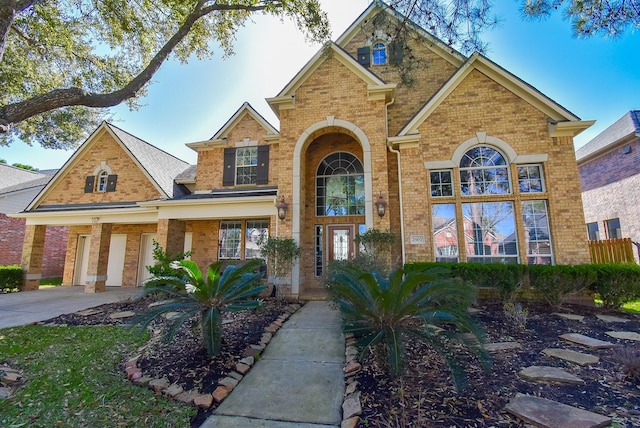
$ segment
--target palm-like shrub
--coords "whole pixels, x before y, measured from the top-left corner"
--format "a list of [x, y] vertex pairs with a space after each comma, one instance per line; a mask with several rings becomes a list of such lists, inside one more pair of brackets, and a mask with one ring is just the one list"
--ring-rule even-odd
[[253, 309], [261, 305], [261, 301], [254, 298], [266, 287], [260, 284], [261, 274], [255, 272], [261, 264], [261, 260], [253, 260], [241, 266], [229, 266], [221, 273], [221, 262], [214, 262], [209, 267], [205, 278], [195, 262], [184, 260], [171, 266], [180, 272], [181, 276], [155, 277], [147, 281], [140, 298], [154, 294], [161, 294], [168, 297], [168, 302], [152, 308], [133, 321], [143, 332], [152, 321], [162, 314], [173, 313], [165, 332], [165, 339], [171, 339], [183, 323], [197, 315], [203, 341], [209, 355], [216, 355], [221, 351], [222, 337], [222, 321], [221, 310], [234, 311]]
[[376, 271], [370, 273], [355, 267], [346, 266], [335, 271], [331, 279], [330, 292], [342, 315], [343, 331], [353, 333], [358, 340], [357, 344], [365, 353], [370, 349], [380, 353], [391, 376], [398, 377], [404, 372], [407, 341], [414, 338], [430, 346], [444, 358], [448, 365], [457, 389], [463, 388], [465, 381], [464, 371], [456, 355], [456, 344], [463, 344], [474, 352], [487, 369], [489, 365], [489, 356], [481, 347], [482, 333], [466, 310], [476, 297], [476, 289], [468, 283], [449, 278], [439, 270], [405, 272], [402, 268], [392, 271], [386, 279]]

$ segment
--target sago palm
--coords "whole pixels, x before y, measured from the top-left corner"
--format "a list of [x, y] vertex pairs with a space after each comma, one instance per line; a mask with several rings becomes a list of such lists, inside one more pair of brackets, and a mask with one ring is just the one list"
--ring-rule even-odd
[[153, 294], [165, 294], [170, 301], [152, 308], [133, 321], [143, 331], [154, 319], [163, 314], [169, 313], [173, 314], [165, 331], [165, 339], [171, 339], [184, 322], [199, 315], [199, 322], [203, 341], [209, 355], [216, 355], [221, 351], [222, 337], [222, 321], [221, 310], [234, 311], [253, 309], [260, 306], [261, 302], [254, 298], [266, 287], [260, 283], [261, 274], [255, 272], [261, 264], [261, 260], [253, 260], [241, 266], [229, 266], [221, 273], [221, 262], [214, 262], [209, 267], [205, 278], [195, 262], [184, 260], [171, 266], [183, 275], [179, 276], [156, 277], [147, 281], [140, 298]]
[[414, 338], [430, 346], [444, 358], [450, 369], [457, 388], [464, 387], [464, 371], [456, 358], [455, 343], [466, 345], [480, 357], [480, 361], [488, 368], [489, 362], [488, 354], [480, 348], [482, 333], [466, 310], [476, 297], [476, 289], [467, 283], [450, 279], [435, 270], [406, 272], [401, 268], [391, 272], [388, 278], [383, 278], [377, 271], [367, 272], [355, 267], [341, 267], [331, 277], [330, 292], [342, 315], [344, 332], [352, 332], [358, 339], [358, 344], [364, 352], [371, 348], [382, 353], [390, 374], [395, 377], [404, 373], [407, 340]]

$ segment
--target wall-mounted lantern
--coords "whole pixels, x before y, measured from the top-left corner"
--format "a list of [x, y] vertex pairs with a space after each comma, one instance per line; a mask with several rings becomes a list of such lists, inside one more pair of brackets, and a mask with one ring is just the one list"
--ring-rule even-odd
[[284, 220], [286, 216], [286, 213], [288, 209], [288, 205], [285, 201], [285, 200], [284, 196], [282, 196], [279, 203], [277, 205], [278, 216], [280, 220]]
[[375, 204], [376, 209], [377, 213], [380, 218], [384, 217], [387, 207], [387, 203], [384, 198], [382, 194], [382, 192], [380, 192], [379, 196]]

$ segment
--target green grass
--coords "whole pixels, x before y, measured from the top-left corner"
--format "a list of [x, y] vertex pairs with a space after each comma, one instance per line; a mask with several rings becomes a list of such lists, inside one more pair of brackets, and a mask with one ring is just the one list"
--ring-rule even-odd
[[633, 313], [638, 314], [640, 315], [640, 300], [635, 300], [637, 301], [629, 302], [627, 303], [622, 306], [621, 310], [625, 312]]
[[52, 277], [50, 278], [45, 278], [41, 279], [40, 284], [40, 288], [48, 288], [60, 286], [62, 283], [62, 277]]
[[48, 327], [38, 325], [0, 329], [0, 362], [7, 362], [14, 368], [22, 370], [27, 382], [8, 399], [0, 401], [0, 427], [11, 427], [188, 427], [190, 418], [196, 413], [195, 408], [156, 395], [148, 389], [134, 385], [126, 379], [123, 369], [124, 358], [133, 354], [146, 341], [122, 326]]

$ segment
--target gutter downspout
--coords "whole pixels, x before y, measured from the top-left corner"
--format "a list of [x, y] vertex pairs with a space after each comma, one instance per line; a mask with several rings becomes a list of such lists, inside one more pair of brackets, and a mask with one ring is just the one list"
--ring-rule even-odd
[[392, 147], [388, 140], [389, 135], [388, 126], [388, 107], [396, 101], [394, 96], [389, 102], [385, 104], [385, 122], [387, 141], [387, 147], [389, 151], [396, 154], [397, 160], [398, 172], [399, 199], [400, 217], [401, 239], [401, 248], [402, 266], [404, 266], [406, 262], [405, 247], [405, 236], [404, 219], [403, 196], [402, 183], [401, 164], [400, 151]]

